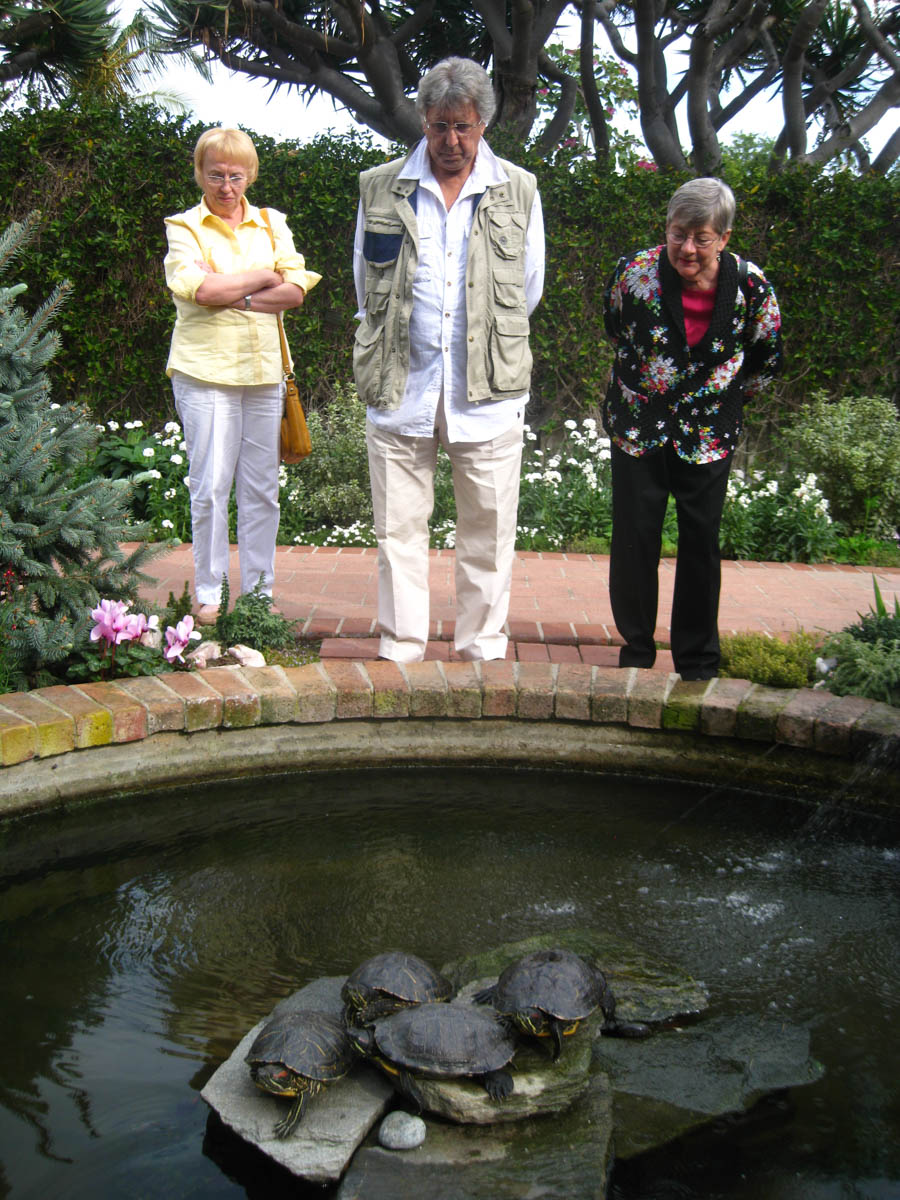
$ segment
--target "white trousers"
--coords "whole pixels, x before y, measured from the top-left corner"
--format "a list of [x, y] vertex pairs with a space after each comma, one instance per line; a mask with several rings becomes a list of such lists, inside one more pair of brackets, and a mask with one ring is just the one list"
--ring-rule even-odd
[[238, 542], [242, 593], [251, 591], [262, 576], [262, 591], [271, 596], [274, 577], [275, 546], [280, 515], [278, 477], [280, 425], [283, 408], [283, 384], [231, 386], [205, 382], [175, 371], [172, 378], [176, 409], [183, 428], [190, 465], [189, 471], [196, 600], [201, 604], [219, 604], [222, 578], [229, 570], [228, 501], [234, 482], [238, 514]]
[[367, 444], [378, 554], [378, 619], [381, 632], [380, 655], [401, 663], [423, 660], [429, 634], [429, 524], [434, 502], [434, 472], [439, 444], [443, 445], [451, 462], [457, 511], [455, 576], [457, 607], [454, 648], [462, 658], [472, 660], [505, 658], [508, 639], [502, 631], [507, 618], [515, 544], [523, 438], [524, 408], [511, 429], [486, 442], [448, 442], [441, 403], [433, 437], [415, 437], [386, 432], [367, 422]]

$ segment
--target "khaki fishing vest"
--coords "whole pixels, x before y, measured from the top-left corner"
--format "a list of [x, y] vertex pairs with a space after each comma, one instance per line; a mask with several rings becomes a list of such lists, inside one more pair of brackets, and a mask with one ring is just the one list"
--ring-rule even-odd
[[[510, 180], [487, 188], [477, 200], [468, 242], [466, 274], [467, 358], [467, 400], [473, 404], [521, 396], [529, 390], [532, 362], [524, 281], [526, 233], [536, 189], [535, 176], [501, 159]], [[398, 178], [406, 159], [369, 169], [360, 175], [360, 192], [365, 222], [363, 253], [366, 261], [366, 315], [356, 331], [353, 358], [354, 375], [358, 394], [368, 406], [394, 410], [401, 405], [408, 377], [410, 352], [409, 329], [418, 256], [418, 232], [416, 218], [417, 180]]]

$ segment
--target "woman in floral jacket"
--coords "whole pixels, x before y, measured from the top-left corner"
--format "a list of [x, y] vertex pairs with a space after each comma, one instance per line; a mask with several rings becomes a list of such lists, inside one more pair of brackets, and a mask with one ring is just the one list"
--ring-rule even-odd
[[757, 267], [726, 251], [736, 206], [731, 190], [720, 180], [702, 177], [679, 187], [668, 204], [665, 244], [620, 260], [604, 294], [604, 319], [616, 352], [604, 407], [604, 426], [612, 442], [613, 527], [610, 569], [610, 591], [614, 620], [624, 640], [618, 665], [648, 667], [654, 664], [661, 534], [669, 494], [675, 498], [678, 523], [678, 549], [671, 623], [671, 645], [675, 667], [684, 679], [707, 679], [717, 676], [720, 656], [717, 625], [720, 583], [719, 529], [732, 457], [741, 432], [743, 401], [761, 391], [780, 370], [782, 359], [779, 307], [772, 287]]

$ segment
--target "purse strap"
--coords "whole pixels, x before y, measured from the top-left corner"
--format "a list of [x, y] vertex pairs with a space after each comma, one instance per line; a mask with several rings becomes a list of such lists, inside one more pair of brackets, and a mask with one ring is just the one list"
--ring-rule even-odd
[[[282, 313], [278, 312], [277, 317], [282, 360], [284, 379], [293, 379], [293, 373], [291, 369], [285, 333], [283, 324]], [[275, 248], [275, 240], [273, 230], [270, 221], [267, 208], [263, 208], [259, 210], [265, 224], [274, 252]]]

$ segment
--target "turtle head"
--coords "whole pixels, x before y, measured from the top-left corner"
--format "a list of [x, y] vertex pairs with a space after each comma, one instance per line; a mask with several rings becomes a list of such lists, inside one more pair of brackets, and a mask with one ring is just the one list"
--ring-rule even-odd
[[357, 1027], [348, 1025], [347, 1030], [349, 1038], [354, 1050], [363, 1057], [370, 1057], [375, 1050], [375, 1041], [374, 1032], [371, 1027]]
[[250, 1069], [251, 1079], [260, 1089], [268, 1093], [280, 1096], [296, 1096], [301, 1089], [298, 1085], [298, 1075], [280, 1063], [253, 1063]]

